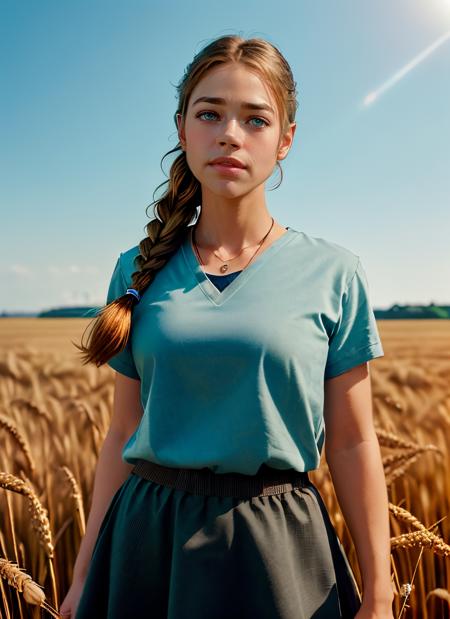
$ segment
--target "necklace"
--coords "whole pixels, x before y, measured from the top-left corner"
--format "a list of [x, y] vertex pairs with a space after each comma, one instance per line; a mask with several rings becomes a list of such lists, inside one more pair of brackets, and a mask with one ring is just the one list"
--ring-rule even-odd
[[[241, 254], [246, 248], [251, 246], [247, 246], [242, 249], [237, 255], [230, 259], [224, 260], [214, 251], [214, 255], [221, 260], [224, 264], [220, 268], [221, 273], [225, 273], [229, 267], [228, 263], [234, 260], [241, 255]], [[247, 263], [244, 267], [245, 269], [254, 257], [261, 247], [263, 243], [271, 231], [273, 227], [275, 218], [271, 217], [272, 222], [269, 230], [260, 242], [256, 250]], [[193, 232], [193, 242], [196, 254], [201, 266], [205, 266], [201, 259], [195, 239], [195, 226]]]

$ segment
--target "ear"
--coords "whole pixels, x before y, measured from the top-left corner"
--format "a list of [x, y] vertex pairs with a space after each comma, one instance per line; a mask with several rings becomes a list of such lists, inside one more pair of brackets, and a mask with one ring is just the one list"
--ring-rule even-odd
[[178, 132], [179, 140], [183, 150], [185, 150], [185, 144], [186, 144], [184, 127], [183, 118], [181, 114], [177, 112], [176, 116], [178, 128]]
[[289, 127], [285, 134], [281, 137], [278, 150], [277, 160], [281, 160], [285, 158], [290, 150], [296, 129], [297, 125], [294, 121]]

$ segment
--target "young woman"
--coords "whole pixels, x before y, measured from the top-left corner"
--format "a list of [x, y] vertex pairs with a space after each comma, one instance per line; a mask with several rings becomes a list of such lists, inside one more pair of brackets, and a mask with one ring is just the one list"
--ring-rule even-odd
[[[147, 238], [118, 256], [104, 307], [94, 321], [87, 347], [82, 345], [84, 360], [116, 369], [114, 408], [110, 427], [99, 457], [87, 530], [76, 561], [72, 585], [61, 607], [61, 615], [79, 618], [225, 619], [236, 618], [280, 619], [393, 618], [387, 495], [377, 438], [373, 427], [368, 361], [384, 354], [369, 300], [367, 280], [358, 255], [332, 242], [280, 224], [268, 213], [264, 183], [288, 153], [295, 133], [296, 87], [290, 67], [278, 49], [265, 40], [225, 36], [209, 43], [192, 61], [178, 86], [179, 102], [175, 118], [179, 139], [165, 194], [156, 202], [155, 217], [147, 226]], [[363, 577], [362, 601], [348, 562], [319, 493], [307, 474], [318, 467], [323, 445], [338, 498], [354, 541]]]

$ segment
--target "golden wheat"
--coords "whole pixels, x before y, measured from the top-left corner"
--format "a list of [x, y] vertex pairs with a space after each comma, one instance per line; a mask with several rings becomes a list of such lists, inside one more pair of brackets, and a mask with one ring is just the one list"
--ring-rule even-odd
[[388, 432], [376, 426], [375, 427], [376, 432], [380, 446], [392, 448], [400, 448], [415, 449], [420, 448], [418, 444], [404, 439], [391, 432]]
[[427, 599], [431, 596], [436, 596], [448, 602], [450, 608], [450, 592], [447, 590], [439, 588], [438, 588], [431, 591], [427, 594]]
[[389, 510], [393, 513], [397, 520], [405, 522], [419, 530], [427, 530], [424, 524], [422, 523], [413, 515], [407, 510], [391, 503], [389, 503]]
[[11, 400], [10, 405], [18, 407], [24, 411], [28, 411], [33, 414], [45, 419], [47, 422], [51, 423], [52, 419], [51, 415], [48, 412], [36, 405], [36, 403], [30, 399], [22, 398], [18, 398]]
[[34, 473], [36, 469], [34, 461], [32, 457], [30, 449], [26, 439], [22, 435], [18, 428], [7, 418], [4, 415], [0, 414], [0, 427], [6, 429], [20, 447], [25, 457], [30, 470]]
[[389, 486], [397, 479], [403, 476], [413, 463], [417, 461], [423, 453], [431, 451], [440, 456], [444, 457], [443, 451], [435, 445], [429, 444], [427, 445], [414, 447], [397, 454], [393, 454], [382, 458], [385, 474], [386, 485]]
[[[84, 331], [86, 320], [5, 319], [0, 325], [0, 342], [7, 353], [0, 353], [0, 414], [18, 431], [29, 448], [36, 470], [22, 457], [23, 450], [14, 450], [12, 439], [0, 453], [0, 471], [19, 471], [18, 484], [32, 490], [38, 499], [46, 505], [47, 527], [52, 533], [53, 558], [48, 561], [34, 528], [28, 526], [27, 504], [21, 500], [18, 492], [0, 491], [0, 510], [5, 536], [0, 529], [0, 547], [4, 557], [11, 556], [51, 593], [51, 602], [58, 608], [57, 597], [64, 594], [71, 580], [73, 566], [85, 526], [85, 509], [90, 502], [97, 456], [111, 419], [114, 384], [112, 369], [81, 366], [70, 342]], [[404, 619], [402, 612], [408, 612], [408, 619], [433, 619], [443, 617], [448, 604], [448, 553], [449, 523], [441, 518], [450, 511], [450, 321], [382, 321], [382, 335], [387, 355], [371, 364], [375, 428], [380, 445], [389, 497], [392, 577], [395, 585], [394, 617]], [[309, 473], [322, 495], [360, 587], [362, 580], [355, 549], [335, 495], [324, 454], [320, 468]], [[2, 590], [0, 594], [11, 617], [21, 616], [14, 597], [7, 598]], [[436, 523], [428, 528], [422, 523]]]
[[52, 536], [47, 511], [42, 505], [33, 489], [21, 479], [11, 474], [4, 472], [0, 472], [0, 486], [7, 490], [24, 495], [28, 500], [28, 506], [32, 524], [38, 535], [40, 543], [45, 551], [48, 558], [53, 558], [54, 550], [52, 542]]
[[85, 516], [81, 492], [78, 484], [73, 474], [67, 466], [62, 466], [61, 468], [65, 475], [71, 486], [72, 491], [70, 495], [74, 502], [77, 519], [79, 530], [81, 535], [84, 536], [85, 532]]
[[450, 555], [450, 546], [443, 541], [440, 537], [426, 530], [424, 531], [416, 531], [407, 533], [391, 538], [391, 548], [399, 547], [402, 548], [425, 547], [431, 548], [435, 553], [446, 557]]
[[8, 582], [8, 584], [18, 591], [22, 593], [26, 602], [30, 604], [42, 607], [50, 613], [54, 617], [59, 618], [60, 616], [56, 609], [46, 602], [45, 594], [42, 587], [32, 579], [32, 577], [16, 564], [4, 558], [0, 558], [0, 577]]

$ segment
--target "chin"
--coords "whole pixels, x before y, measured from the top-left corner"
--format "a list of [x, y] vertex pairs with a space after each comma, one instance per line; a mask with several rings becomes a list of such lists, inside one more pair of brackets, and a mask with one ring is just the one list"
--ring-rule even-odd
[[252, 189], [245, 188], [237, 183], [233, 181], [227, 181], [229, 182], [223, 183], [219, 186], [203, 185], [203, 191], [206, 189], [209, 194], [217, 196], [224, 198], [237, 198], [241, 196], [246, 195]]

